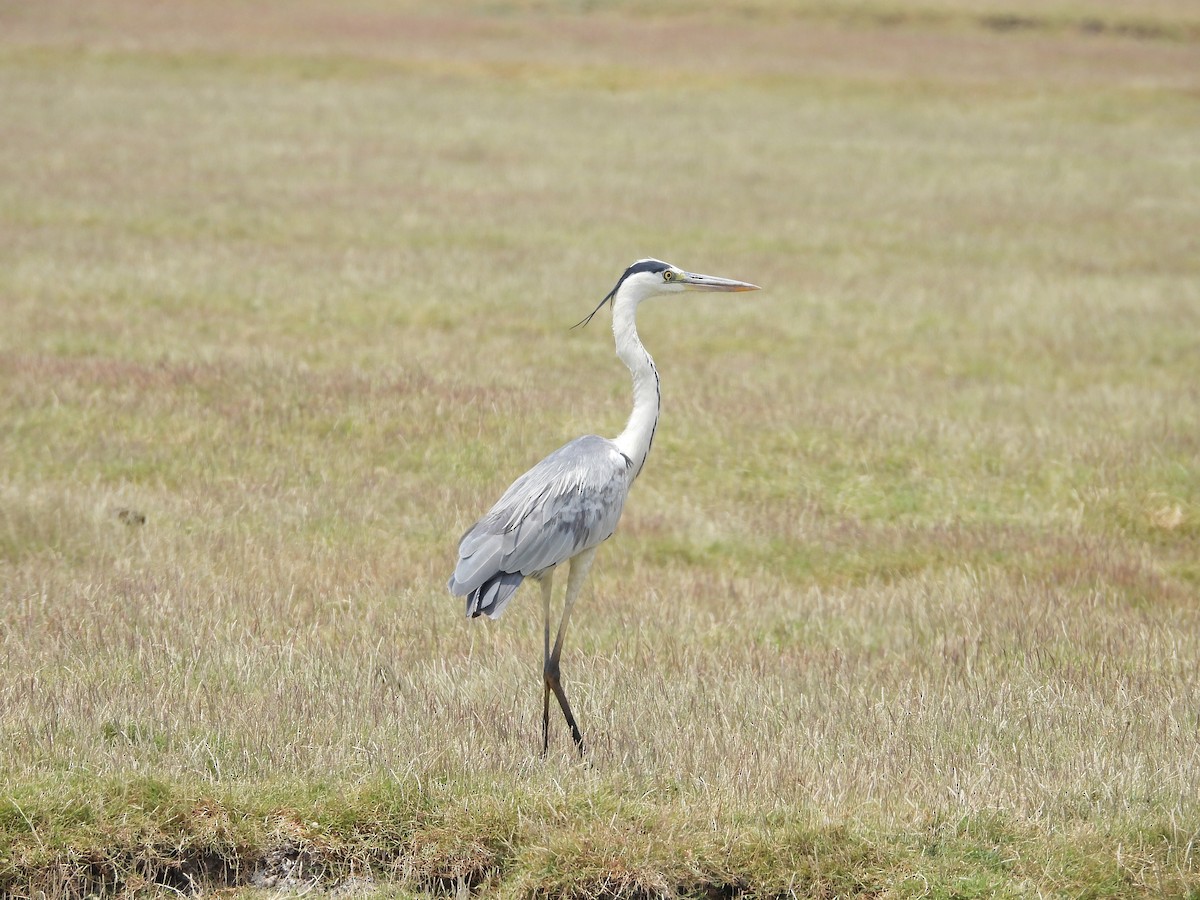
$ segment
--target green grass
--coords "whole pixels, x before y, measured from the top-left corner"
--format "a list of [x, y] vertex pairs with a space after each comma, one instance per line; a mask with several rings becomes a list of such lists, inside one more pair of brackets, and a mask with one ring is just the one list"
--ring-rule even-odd
[[[246, 880], [257, 847], [268, 845], [291, 865], [283, 870], [297, 882], [316, 877], [335, 883], [358, 877], [410, 893], [473, 890], [574, 897], [683, 895], [825, 896], [870, 895], [967, 897], [1023, 896], [1033, 889], [1082, 896], [1121, 896], [1145, 878], [1157, 879], [1156, 888], [1178, 883], [1181, 834], [1123, 829], [1119, 834], [1047, 835], [995, 812], [958, 816], [884, 834], [859, 826], [808, 824], [806, 810], [780, 810], [760, 821], [732, 815], [702, 824], [672, 790], [626, 796], [623, 788], [585, 777], [588, 786], [544, 793], [527, 783], [452, 788], [391, 782], [343, 790], [327, 784], [296, 785], [248, 798], [219, 788], [183, 796], [163, 782], [143, 779], [99, 785], [111, 792], [92, 802], [40, 792], [33, 815], [13, 798], [0, 808], [0, 819], [13, 831], [35, 831], [41, 844], [22, 848], [21, 864], [49, 869], [63, 857], [48, 850], [61, 835], [69, 838], [78, 880], [65, 889], [146, 891], [152, 884], [185, 889], [202, 878], [220, 885]], [[1122, 858], [1105, 860], [1112, 840], [1122, 841]]]
[[[448, 11], [418, 4], [69, 4], [0, 8], [0, 894], [22, 898], [201, 891], [259, 898], [274, 888], [520, 897], [1101, 897], [1200, 896], [1200, 399], [1195, 386], [1200, 347], [1200, 43], [1189, 3], [928, 1], [917, 5], [732, 2], [713, 12], [677, 2], [646, 18], [627, 4], [478, 3]], [[467, 622], [444, 588], [458, 535], [535, 459], [579, 433], [616, 434], [628, 410], [628, 384], [602, 322], [570, 332], [630, 260], [647, 255], [764, 285], [761, 294], [647, 304], [639, 328], [663, 375], [664, 411], [653, 454], [571, 623], [563, 674], [592, 751], [581, 766], [562, 727], [540, 759], [540, 603], [526, 587], [501, 623]]]

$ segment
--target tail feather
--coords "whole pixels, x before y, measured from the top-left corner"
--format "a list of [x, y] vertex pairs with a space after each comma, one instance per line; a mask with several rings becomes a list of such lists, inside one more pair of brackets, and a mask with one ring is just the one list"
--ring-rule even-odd
[[493, 619], [497, 619], [525, 577], [520, 573], [499, 572], [474, 590], [467, 594], [466, 613], [469, 618], [485, 614]]

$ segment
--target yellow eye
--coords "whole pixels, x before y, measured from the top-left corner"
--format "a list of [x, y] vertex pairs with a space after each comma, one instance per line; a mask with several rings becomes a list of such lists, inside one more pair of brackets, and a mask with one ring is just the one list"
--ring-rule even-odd
[[669, 270], [663, 271], [663, 277], [664, 281], [668, 282], [672, 281], [674, 277], [674, 273]]

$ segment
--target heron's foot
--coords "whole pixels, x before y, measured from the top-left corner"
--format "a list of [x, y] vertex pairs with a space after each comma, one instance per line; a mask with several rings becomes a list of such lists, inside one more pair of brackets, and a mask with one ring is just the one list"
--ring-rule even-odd
[[548, 750], [548, 719], [549, 693], [553, 692], [559, 704], [572, 735], [573, 740], [581, 756], [585, 755], [585, 747], [581, 732], [571, 710], [564, 690], [561, 683], [557, 660], [547, 660], [544, 669], [544, 684], [546, 693], [544, 703], [543, 740], [543, 756]]
[[544, 683], [543, 722], [542, 734], [543, 738], [542, 755], [543, 759], [547, 756], [548, 752], [549, 728], [549, 707], [551, 688], [547, 679]]

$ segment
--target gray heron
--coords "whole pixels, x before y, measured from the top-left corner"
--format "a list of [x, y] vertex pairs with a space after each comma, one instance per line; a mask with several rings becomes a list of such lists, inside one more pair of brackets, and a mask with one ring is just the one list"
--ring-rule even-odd
[[[548, 455], [520, 477], [504, 492], [499, 501], [462, 536], [458, 549], [458, 562], [448, 585], [451, 595], [466, 597], [466, 616], [499, 618], [525, 577], [540, 582], [544, 609], [543, 676], [543, 755], [547, 753], [549, 737], [549, 697], [553, 691], [580, 754], [584, 752], [583, 739], [561, 683], [559, 664], [567, 623], [600, 544], [614, 533], [631, 486], [644, 467], [658, 424], [661, 400], [659, 377], [655, 365], [637, 335], [635, 316], [640, 304], [651, 297], [693, 291], [751, 292], [759, 287], [745, 282], [691, 273], [657, 259], [642, 259], [627, 268], [598, 306], [577, 325], [586, 325], [606, 303], [611, 304], [616, 353], [632, 373], [633, 410], [623, 431], [614, 440], [590, 434], [577, 438]], [[553, 647], [550, 643], [552, 581], [557, 565], [570, 561], [562, 613]]]

